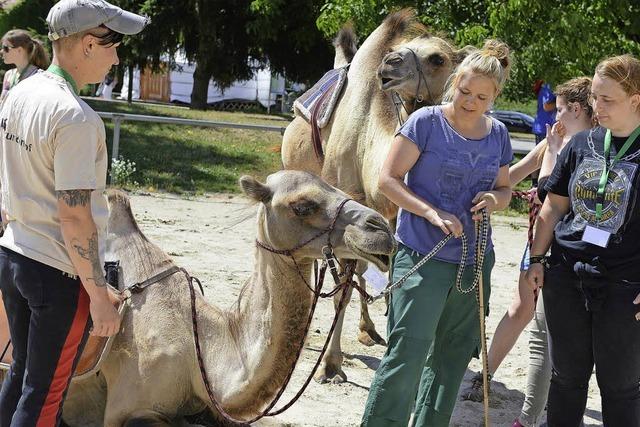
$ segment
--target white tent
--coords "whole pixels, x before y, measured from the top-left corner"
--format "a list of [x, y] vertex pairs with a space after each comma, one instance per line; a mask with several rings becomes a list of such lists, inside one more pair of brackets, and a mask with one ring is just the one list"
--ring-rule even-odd
[[[209, 83], [207, 104], [213, 103], [225, 100], [236, 100], [257, 101], [262, 105], [267, 107], [274, 104], [277, 96], [285, 95], [285, 80], [283, 76], [271, 72], [268, 68], [260, 69], [256, 67], [253, 77], [245, 81], [236, 81], [228, 88], [223, 91], [211, 82]], [[193, 74], [195, 70], [195, 64], [189, 64], [184, 55], [177, 54], [175, 58], [176, 67], [169, 74], [169, 102], [175, 102], [190, 103], [193, 84]], [[135, 69], [133, 75], [133, 99], [140, 99], [140, 69]], [[125, 73], [123, 85], [120, 98], [127, 99], [129, 81], [128, 74]]]

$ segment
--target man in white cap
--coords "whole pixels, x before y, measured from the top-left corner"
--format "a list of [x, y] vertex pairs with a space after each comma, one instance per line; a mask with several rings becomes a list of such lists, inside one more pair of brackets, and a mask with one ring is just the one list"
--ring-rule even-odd
[[119, 62], [116, 50], [125, 34], [136, 34], [144, 28], [149, 19], [121, 9], [102, 0], [62, 0], [54, 5], [47, 17], [54, 54], [51, 68], [22, 82], [12, 90], [0, 109], [0, 188], [8, 227], [0, 240], [0, 288], [7, 315], [13, 347], [13, 363], [0, 392], [0, 427], [54, 427], [60, 424], [63, 401], [72, 375], [90, 330], [96, 336], [112, 336], [120, 329], [120, 319], [115, 309], [120, 297], [107, 289], [103, 266], [108, 207], [103, 192], [106, 182], [107, 155], [104, 124], [99, 117], [77, 94], [85, 84], [102, 82], [112, 66]]

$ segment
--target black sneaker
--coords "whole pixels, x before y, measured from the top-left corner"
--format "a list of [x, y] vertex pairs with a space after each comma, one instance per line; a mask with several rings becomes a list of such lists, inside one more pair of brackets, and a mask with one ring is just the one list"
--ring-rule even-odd
[[[483, 387], [483, 373], [478, 371], [472, 378], [470, 387], [462, 393], [462, 400], [472, 401], [477, 402], [483, 402], [484, 398]], [[489, 387], [488, 392], [490, 393], [491, 389], [490, 385], [492, 375], [488, 376], [489, 381], [488, 385]]]

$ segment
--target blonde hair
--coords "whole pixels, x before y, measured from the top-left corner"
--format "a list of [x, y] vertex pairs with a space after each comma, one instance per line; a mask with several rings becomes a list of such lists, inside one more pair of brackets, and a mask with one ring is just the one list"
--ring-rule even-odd
[[607, 77], [617, 82], [629, 96], [640, 94], [640, 60], [629, 54], [616, 56], [610, 57], [600, 62], [595, 69], [595, 74], [601, 77]]
[[485, 41], [483, 47], [472, 52], [463, 59], [454, 72], [449, 78], [446, 86], [447, 88], [444, 97], [444, 101], [452, 101], [455, 89], [457, 88], [462, 77], [468, 73], [480, 75], [490, 78], [494, 82], [496, 96], [500, 93], [509, 76], [512, 60], [509, 48], [507, 44], [498, 40], [489, 39]]
[[[589, 101], [591, 90], [592, 79], [584, 76], [571, 79], [557, 86], [556, 87], [554, 92], [557, 98], [563, 98], [567, 104], [570, 103], [578, 103], [585, 112], [593, 128], [597, 123], [592, 106]], [[548, 143], [546, 138], [540, 143], [543, 145], [537, 157], [538, 164], [541, 164], [542, 161], [547, 149]]]
[[41, 69], [45, 69], [49, 67], [50, 62], [48, 53], [44, 47], [43, 43], [39, 39], [31, 37], [31, 36], [27, 31], [20, 29], [15, 29], [7, 32], [1, 39], [4, 42], [8, 42], [13, 47], [23, 47], [27, 53], [29, 63]]
[[557, 86], [555, 90], [556, 97], [561, 97], [568, 103], [578, 103], [583, 109], [590, 119], [594, 119], [594, 114], [593, 109], [589, 101], [592, 81], [589, 77], [585, 76], [574, 78]]

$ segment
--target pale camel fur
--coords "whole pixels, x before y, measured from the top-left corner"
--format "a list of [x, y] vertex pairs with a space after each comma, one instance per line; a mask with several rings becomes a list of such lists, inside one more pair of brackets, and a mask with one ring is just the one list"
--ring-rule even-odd
[[[120, 427], [178, 425], [180, 418], [208, 409], [209, 401], [199, 369], [195, 352], [188, 285], [184, 275], [175, 274], [133, 296], [120, 332], [99, 374], [86, 380], [72, 382], [64, 408], [63, 419], [70, 426]], [[254, 272], [242, 290], [235, 306], [229, 310], [221, 310], [198, 294], [196, 305], [205, 368], [215, 396], [225, 410], [235, 417], [246, 419], [255, 415], [272, 399], [293, 363], [297, 346], [305, 339], [304, 329], [313, 296], [301, 278], [291, 258], [256, 248], [254, 252]], [[282, 171], [270, 176], [265, 185], [247, 176], [240, 179], [244, 192], [258, 203], [258, 239], [271, 247], [285, 250], [299, 245], [330, 224], [346, 194], [328, 185], [312, 174], [294, 171]], [[144, 280], [175, 264], [163, 251], [144, 236], [136, 224], [127, 197], [122, 193], [113, 191], [109, 193], [110, 210], [108, 248], [108, 259], [119, 259], [123, 270], [122, 283], [130, 284]], [[368, 260], [384, 268], [396, 245], [387, 222], [377, 212], [354, 201], [348, 201], [339, 214], [331, 240], [336, 256]], [[310, 282], [313, 260], [320, 257], [327, 240], [323, 236], [294, 253], [302, 275]], [[218, 283], [214, 287], [225, 290], [225, 283]]]

